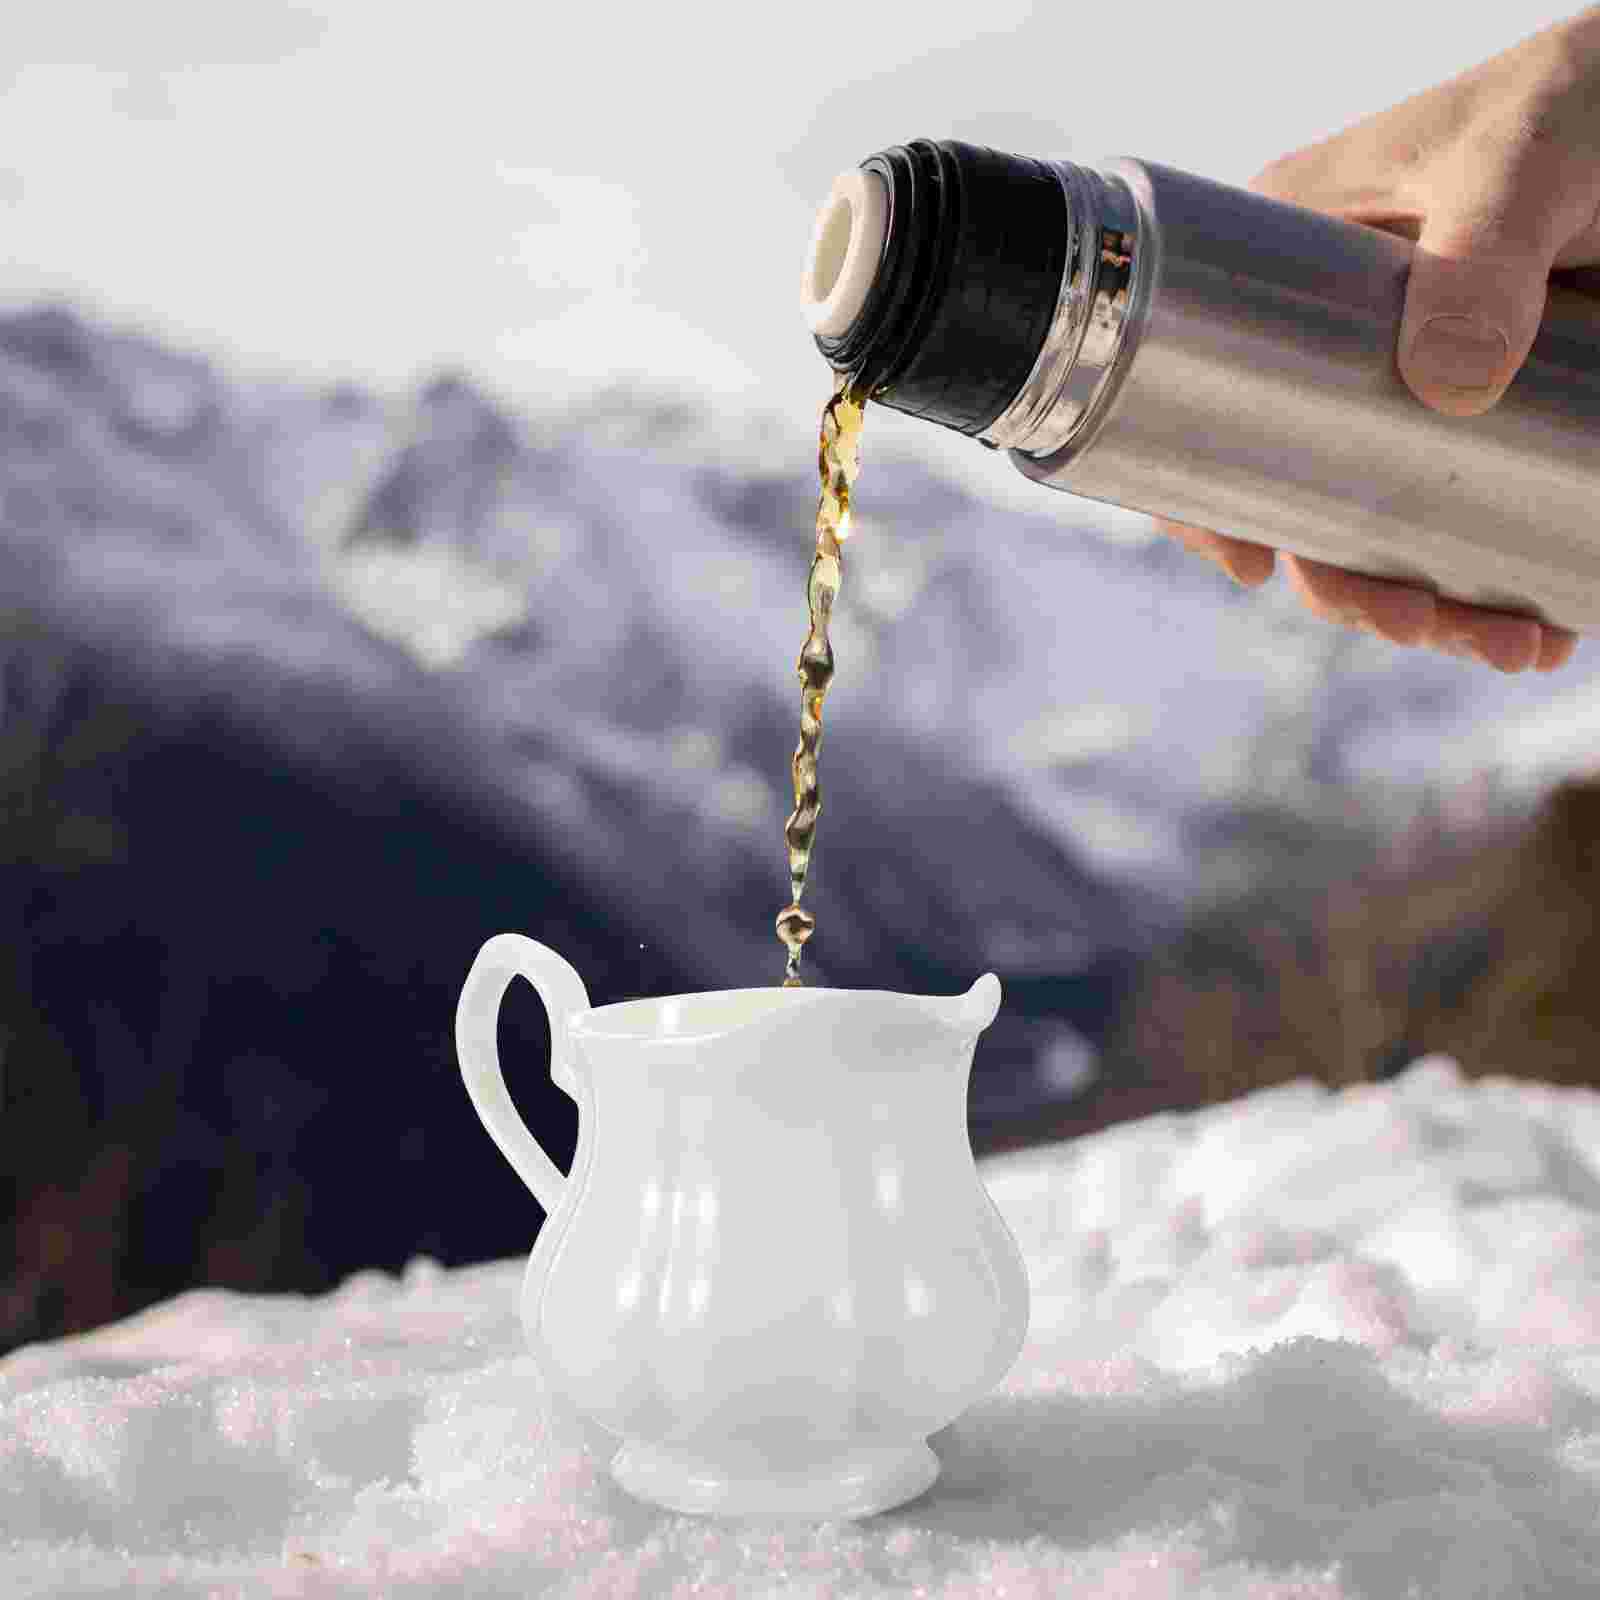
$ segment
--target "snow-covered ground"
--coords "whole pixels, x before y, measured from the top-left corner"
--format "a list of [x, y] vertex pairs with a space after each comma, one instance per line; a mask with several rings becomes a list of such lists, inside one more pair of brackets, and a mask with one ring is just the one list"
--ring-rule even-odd
[[418, 1260], [399, 1281], [367, 1273], [320, 1300], [196, 1291], [121, 1324], [0, 1362], [0, 1591], [9, 1596], [1015, 1596], [1505, 1600], [1594, 1594], [1600, 1575], [1600, 1094], [1494, 1079], [1469, 1082], [1436, 1056], [1387, 1083], [1333, 1093], [1304, 1080], [1189, 1115], [1167, 1114], [984, 1164], [984, 1177], [1029, 1259], [1034, 1308], [1029, 1342], [1007, 1382], [934, 1441], [944, 1472], [928, 1496], [865, 1523], [718, 1522], [660, 1514], [610, 1484], [607, 1441], [549, 1398], [516, 1323], [519, 1260], [448, 1272]]

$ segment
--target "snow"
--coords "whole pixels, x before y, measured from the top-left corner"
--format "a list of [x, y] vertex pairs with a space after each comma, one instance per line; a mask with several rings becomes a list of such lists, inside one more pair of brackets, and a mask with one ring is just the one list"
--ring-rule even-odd
[[632, 1501], [608, 1480], [608, 1441], [548, 1393], [515, 1319], [520, 1260], [446, 1272], [419, 1258], [400, 1279], [365, 1272], [321, 1299], [195, 1291], [118, 1325], [15, 1353], [0, 1366], [0, 1592], [10, 1595], [1104, 1596], [1315, 1600], [1582, 1595], [1600, 1580], [1600, 1094], [1493, 1077], [1467, 1082], [1448, 1058], [1425, 1057], [1392, 1082], [1333, 1092], [1305, 1079], [1190, 1114], [1165, 1114], [984, 1163], [981, 1172], [1028, 1258], [1034, 1298], [1029, 1341], [1006, 1383], [933, 1441], [944, 1472], [926, 1497], [864, 1523], [721, 1522], [669, 1515]]

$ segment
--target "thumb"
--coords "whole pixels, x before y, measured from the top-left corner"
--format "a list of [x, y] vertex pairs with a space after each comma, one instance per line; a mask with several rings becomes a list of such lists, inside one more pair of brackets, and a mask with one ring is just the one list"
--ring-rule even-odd
[[1544, 311], [1549, 276], [1559, 244], [1557, 218], [1560, 198], [1524, 170], [1507, 190], [1476, 184], [1428, 213], [1413, 256], [1398, 344], [1398, 364], [1402, 377], [1418, 398], [1436, 411], [1459, 416], [1479, 415], [1494, 405], [1518, 372], [1535, 340]]

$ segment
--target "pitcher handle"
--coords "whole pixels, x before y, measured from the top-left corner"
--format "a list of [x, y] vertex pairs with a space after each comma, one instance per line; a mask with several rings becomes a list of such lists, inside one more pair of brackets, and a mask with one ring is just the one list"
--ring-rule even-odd
[[504, 994], [515, 977], [524, 976], [538, 992], [548, 1014], [551, 1039], [551, 1075], [556, 1084], [573, 1098], [572, 1047], [567, 1025], [574, 1014], [589, 1009], [587, 991], [577, 971], [555, 951], [522, 935], [503, 933], [490, 938], [481, 948], [469, 972], [456, 1008], [455, 1035], [458, 1059], [465, 1087], [486, 1130], [548, 1216], [555, 1211], [568, 1180], [527, 1128], [509, 1096], [498, 1059], [497, 1021]]

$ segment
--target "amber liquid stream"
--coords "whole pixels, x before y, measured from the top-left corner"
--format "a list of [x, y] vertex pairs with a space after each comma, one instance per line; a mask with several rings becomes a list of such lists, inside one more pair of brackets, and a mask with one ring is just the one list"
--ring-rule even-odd
[[839, 594], [842, 574], [841, 546], [849, 534], [851, 489], [859, 470], [859, 439], [867, 396], [852, 391], [842, 377], [822, 413], [819, 446], [820, 495], [816, 518], [816, 546], [806, 587], [810, 626], [796, 666], [801, 686], [800, 734], [791, 764], [795, 805], [784, 826], [792, 898], [776, 918], [776, 931], [787, 952], [784, 987], [803, 986], [799, 971], [802, 948], [815, 929], [815, 917], [800, 905], [810, 867], [821, 804], [816, 765], [822, 736], [822, 707], [834, 675], [834, 658], [828, 624]]

